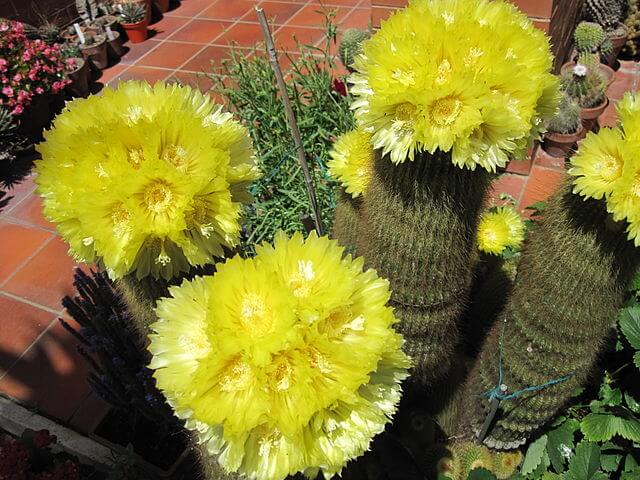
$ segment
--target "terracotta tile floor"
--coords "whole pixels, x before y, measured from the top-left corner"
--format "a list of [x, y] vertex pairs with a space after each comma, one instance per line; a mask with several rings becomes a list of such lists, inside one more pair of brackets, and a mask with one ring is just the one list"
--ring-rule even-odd
[[[105, 410], [105, 405], [91, 394], [85, 382], [86, 368], [84, 361], [75, 351], [75, 342], [56, 321], [64, 313], [60, 304], [61, 297], [72, 292], [72, 270], [74, 264], [51, 224], [42, 217], [39, 197], [34, 194], [35, 184], [32, 176], [9, 192], [14, 197], [0, 216], [0, 309], [2, 316], [0, 327], [0, 391], [53, 417], [69, 423], [83, 432], [89, 430]], [[182, 4], [153, 25], [154, 36], [142, 44], [128, 45], [130, 50], [120, 62], [103, 72], [100, 82], [113, 85], [122, 80], [138, 79], [151, 81], [177, 79], [205, 90], [213, 83], [202, 74], [226, 56], [231, 40], [246, 48], [262, 38], [253, 7], [260, 2], [269, 18], [274, 18], [274, 33], [279, 46], [288, 50], [295, 50], [294, 32], [299, 42], [319, 44], [323, 36], [318, 0], [183, 0]], [[495, 195], [505, 191], [514, 197], [521, 208], [547, 196], [563, 175], [563, 162], [547, 157], [540, 149], [528, 176], [505, 172], [494, 184]], [[366, 28], [370, 14], [370, 0], [323, 0], [327, 9], [335, 9], [340, 30], [350, 27]], [[623, 64], [610, 91], [614, 100], [633, 85], [632, 64]], [[615, 113], [612, 106], [604, 117], [607, 123], [615, 122]]]

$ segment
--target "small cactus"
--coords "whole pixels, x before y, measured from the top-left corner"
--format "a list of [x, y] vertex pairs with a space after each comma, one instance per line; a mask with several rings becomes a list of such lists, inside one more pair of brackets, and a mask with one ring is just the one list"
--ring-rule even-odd
[[138, 23], [144, 19], [146, 14], [146, 10], [144, 6], [139, 3], [126, 3], [121, 7], [120, 14], [123, 23], [128, 24], [133, 24]]
[[562, 76], [561, 83], [561, 87], [568, 97], [574, 100], [583, 108], [592, 108], [602, 104], [606, 97], [607, 81], [597, 68], [591, 68], [585, 65], [577, 64], [573, 69], [566, 72]]
[[587, 20], [600, 24], [604, 29], [608, 33], [614, 32], [618, 29], [623, 20], [626, 7], [626, 0], [586, 0], [584, 10], [584, 15]]
[[556, 115], [550, 119], [547, 126], [549, 131], [561, 134], [573, 134], [578, 132], [581, 126], [580, 115], [580, 107], [577, 102], [566, 95], [562, 95]]
[[591, 22], [580, 22], [574, 32], [574, 38], [576, 50], [580, 53], [587, 52], [592, 53], [598, 51], [602, 43], [605, 41], [606, 37], [603, 27], [597, 23]]
[[76, 7], [78, 14], [83, 21], [91, 21], [95, 20], [98, 16], [99, 12], [97, 2], [96, 0], [75, 0]]
[[362, 52], [362, 43], [369, 38], [370, 34], [367, 31], [354, 28], [351, 28], [344, 31], [339, 47], [339, 57], [344, 66], [350, 71], [353, 71], [353, 64], [356, 56]]

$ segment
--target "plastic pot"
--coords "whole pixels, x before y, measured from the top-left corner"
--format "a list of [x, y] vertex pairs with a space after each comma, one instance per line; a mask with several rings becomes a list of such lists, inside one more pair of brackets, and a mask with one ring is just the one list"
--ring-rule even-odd
[[149, 20], [145, 19], [137, 23], [131, 24], [122, 23], [121, 24], [127, 35], [127, 36], [132, 43], [140, 43], [144, 42], [147, 38], [148, 32], [148, 21]]
[[108, 59], [106, 37], [99, 35], [94, 38], [95, 42], [89, 45], [85, 44], [80, 44], [80, 49], [85, 58], [91, 60], [96, 67], [101, 70], [108, 67]]
[[580, 130], [574, 134], [564, 134], [553, 132], [546, 132], [544, 135], [543, 150], [550, 155], [557, 158], [566, 158], [571, 156], [574, 152], [574, 148], [577, 142], [586, 136], [586, 131], [583, 126], [580, 126]]
[[608, 97], [605, 97], [604, 101], [598, 106], [590, 108], [582, 108], [580, 114], [582, 124], [586, 131], [593, 131], [597, 132], [599, 129], [598, 119], [602, 114], [607, 107], [609, 103]]
[[[615, 71], [607, 65], [601, 64], [599, 66], [600, 73], [605, 77], [607, 81], [607, 85], [611, 85], [615, 78]], [[564, 64], [561, 68], [561, 73], [564, 73], [569, 70], [573, 69], [575, 67], [576, 63], [572, 61]]]
[[107, 40], [107, 49], [109, 58], [115, 62], [116, 61], [125, 54], [125, 49], [123, 45], [123, 39], [118, 31], [113, 31], [114, 36], [113, 40]]
[[66, 88], [73, 97], [80, 97], [87, 98], [90, 92], [90, 78], [91, 72], [88, 62], [81, 58], [75, 58], [76, 64], [76, 68], [72, 71], [68, 72], [67, 76], [71, 82]]

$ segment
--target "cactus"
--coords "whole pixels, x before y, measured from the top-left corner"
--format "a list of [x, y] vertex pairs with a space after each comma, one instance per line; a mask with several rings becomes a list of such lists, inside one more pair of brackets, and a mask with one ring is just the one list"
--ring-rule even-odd
[[600, 24], [607, 33], [615, 32], [619, 29], [620, 25], [623, 20], [626, 6], [626, 0], [586, 0], [584, 8], [584, 15], [587, 20]]
[[[452, 480], [467, 480], [471, 471], [477, 469], [483, 469], [493, 473], [498, 480], [502, 480], [510, 478], [515, 472], [522, 459], [522, 455], [519, 451], [507, 452], [496, 452], [489, 449], [485, 446], [469, 442], [459, 442], [454, 444], [449, 447], [449, 451], [441, 448], [439, 451], [443, 454], [442, 458], [438, 461], [437, 468], [438, 473], [446, 476]], [[433, 451], [437, 452], [439, 450], [434, 447]]]
[[604, 30], [600, 24], [592, 22], [580, 22], [574, 32], [574, 40], [576, 49], [578, 53], [587, 52], [596, 52], [606, 37]]
[[[484, 443], [492, 448], [511, 449], [523, 444], [532, 434], [550, 421], [572, 396], [574, 390], [587, 379], [625, 298], [625, 291], [640, 263], [640, 255], [618, 225], [611, 225], [603, 200], [585, 200], [572, 193], [572, 186], [568, 181], [550, 200], [543, 219], [532, 233], [523, 253], [514, 287], [499, 322], [493, 326], [463, 390], [463, 405], [455, 434], [470, 438], [475, 437], [489, 414], [491, 402], [486, 394], [497, 386], [501, 356], [502, 381], [511, 392], [519, 392], [516, 397], [501, 400], [496, 416]], [[526, 387], [541, 387], [523, 392]]]
[[121, 7], [120, 14], [123, 23], [128, 24], [133, 24], [138, 23], [144, 19], [146, 15], [146, 10], [144, 6], [139, 3], [126, 3]]
[[574, 134], [578, 132], [581, 126], [580, 113], [580, 107], [577, 102], [566, 95], [562, 95], [556, 115], [550, 119], [547, 126], [549, 131], [562, 134]]
[[627, 41], [623, 48], [623, 52], [631, 57], [635, 57], [638, 53], [638, 40], [640, 37], [640, 2], [637, 0], [628, 0], [628, 13], [624, 22], [628, 32], [628, 36]]
[[336, 195], [336, 207], [331, 236], [337, 240], [339, 244], [346, 248], [345, 253], [356, 254], [356, 246], [361, 214], [361, 208], [362, 198], [360, 197], [354, 199], [341, 188], [340, 188]]
[[561, 87], [564, 92], [569, 98], [574, 100], [583, 108], [592, 108], [600, 105], [605, 101], [606, 95], [607, 83], [604, 77], [597, 68], [589, 67], [585, 65], [578, 64], [571, 70], [564, 73], [561, 80]]
[[99, 12], [97, 2], [96, 0], [75, 0], [76, 7], [78, 14], [83, 21], [91, 21], [95, 20], [98, 16]]
[[400, 321], [398, 328], [405, 338], [405, 350], [414, 360], [414, 378], [431, 384], [447, 370], [459, 338], [457, 322], [467, 298], [472, 278], [472, 260], [475, 254], [475, 234], [484, 196], [488, 188], [490, 175], [482, 169], [472, 171], [454, 166], [448, 154], [441, 153], [431, 154], [423, 153], [416, 156], [415, 160], [395, 165], [386, 157], [377, 156], [373, 170], [373, 177], [363, 200], [363, 215], [357, 241], [357, 251], [379, 275], [389, 280], [393, 292], [391, 302]]
[[350, 28], [345, 30], [339, 45], [339, 57], [344, 66], [350, 71], [352, 71], [352, 67], [355, 57], [362, 52], [362, 43], [371, 36], [367, 31], [354, 28]]

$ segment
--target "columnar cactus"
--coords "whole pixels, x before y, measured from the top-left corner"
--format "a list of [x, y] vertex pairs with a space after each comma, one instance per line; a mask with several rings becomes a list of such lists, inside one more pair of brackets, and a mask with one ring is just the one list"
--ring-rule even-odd
[[362, 52], [362, 43], [370, 37], [370, 35], [368, 31], [355, 28], [349, 28], [343, 32], [339, 47], [339, 57], [344, 66], [349, 70], [352, 71], [355, 57]]
[[574, 32], [574, 38], [576, 50], [580, 53], [585, 52], [596, 52], [606, 37], [603, 27], [600, 24], [592, 22], [580, 22]]
[[504, 311], [490, 332], [462, 395], [464, 403], [457, 433], [471, 438], [477, 436], [491, 409], [490, 393], [501, 379], [511, 393], [552, 382], [543, 388], [525, 391], [513, 398], [503, 399], [500, 403], [496, 418], [484, 441], [488, 446], [500, 449], [514, 448], [524, 443], [532, 433], [547, 423], [570, 398], [575, 388], [587, 378], [624, 299], [625, 288], [640, 263], [638, 252], [619, 227], [610, 221], [603, 201], [591, 199], [585, 201], [571, 191], [573, 187], [567, 183], [550, 201], [544, 218], [533, 232], [521, 259], [515, 284]]
[[355, 254], [361, 215], [361, 208], [362, 198], [354, 198], [341, 189], [337, 192], [336, 199], [336, 208], [331, 236], [339, 241], [340, 244], [346, 248], [347, 253]]
[[96, 19], [99, 14], [98, 5], [96, 0], [75, 0], [76, 7], [78, 14], [83, 21], [92, 21]]
[[626, 6], [626, 0], [586, 0], [584, 8], [585, 12], [585, 17], [590, 21], [596, 22], [602, 26], [608, 33], [617, 29], [622, 21]]

